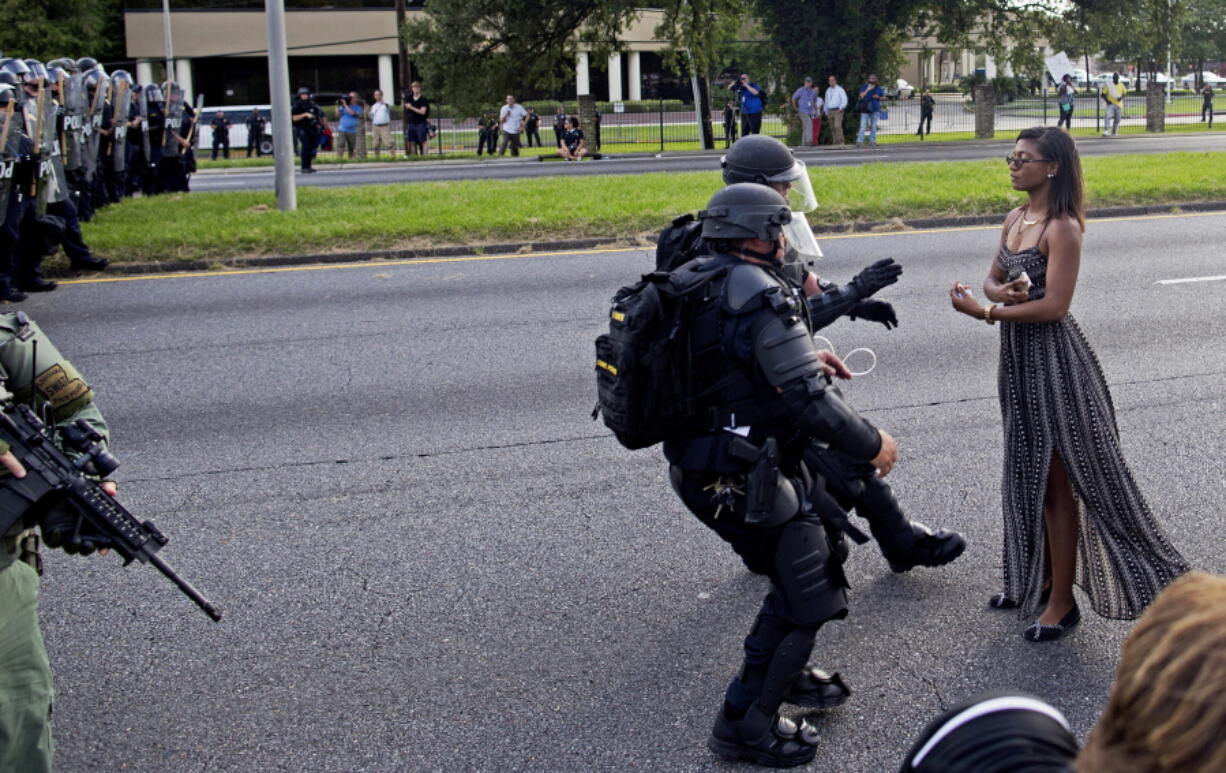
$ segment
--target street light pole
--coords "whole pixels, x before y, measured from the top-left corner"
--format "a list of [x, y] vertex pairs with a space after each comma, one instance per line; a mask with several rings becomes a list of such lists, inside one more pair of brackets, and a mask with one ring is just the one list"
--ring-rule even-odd
[[275, 187], [278, 210], [296, 211], [296, 185], [293, 173], [293, 141], [291, 127], [291, 103], [288, 74], [284, 0], [265, 0], [272, 126], [274, 143]]

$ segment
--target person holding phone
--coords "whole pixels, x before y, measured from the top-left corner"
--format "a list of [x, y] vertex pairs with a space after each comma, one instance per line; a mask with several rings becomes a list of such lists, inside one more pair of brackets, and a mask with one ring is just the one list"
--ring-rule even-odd
[[997, 255], [982, 288], [990, 305], [981, 305], [968, 286], [956, 281], [949, 293], [954, 309], [989, 325], [1000, 323], [999, 393], [1005, 440], [1002, 497], [1004, 524], [1004, 588], [990, 599], [989, 606], [1039, 617], [1022, 633], [1029, 642], [1051, 641], [1067, 635], [1081, 618], [1072, 585], [1080, 584], [1097, 614], [1112, 619], [1135, 619], [1168, 583], [1188, 571], [1189, 565], [1163, 534], [1124, 459], [1111, 397], [1097, 358], [1069, 310], [1077, 283], [1085, 220], [1084, 185], [1078, 154], [1072, 137], [1060, 128], [1040, 126], [1021, 131], [1008, 161], [1013, 189], [1027, 193], [1027, 203], [1006, 216]]

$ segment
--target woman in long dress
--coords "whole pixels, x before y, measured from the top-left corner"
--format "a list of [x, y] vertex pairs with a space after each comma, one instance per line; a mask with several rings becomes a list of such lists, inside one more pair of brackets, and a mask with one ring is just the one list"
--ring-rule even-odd
[[1027, 193], [1028, 203], [1007, 215], [999, 249], [982, 289], [991, 305], [980, 305], [968, 286], [956, 282], [950, 292], [953, 308], [980, 321], [1001, 326], [998, 385], [1005, 441], [1002, 499], [1004, 522], [1004, 588], [988, 602], [994, 608], [1018, 608], [1021, 616], [1040, 615], [1022, 634], [1032, 642], [1062, 638], [1081, 619], [1072, 584], [1081, 586], [1095, 612], [1107, 618], [1135, 619], [1167, 584], [1189, 568], [1161, 531], [1123, 458], [1112, 402], [1099, 362], [1069, 310], [1077, 281], [1084, 228], [1084, 185], [1078, 155], [1072, 137], [1057, 127], [1037, 127], [1022, 131], [1008, 160], [1013, 188]]

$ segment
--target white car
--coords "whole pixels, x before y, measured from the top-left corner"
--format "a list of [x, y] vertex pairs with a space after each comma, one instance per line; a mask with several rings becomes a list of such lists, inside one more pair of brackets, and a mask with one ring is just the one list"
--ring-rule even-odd
[[[1226, 83], [1226, 79], [1212, 72], [1206, 71], [1202, 71], [1200, 80], [1216, 88], [1222, 84]], [[1183, 76], [1180, 82], [1183, 89], [1191, 89], [1196, 88], [1197, 77], [1193, 72]]]
[[[1094, 76], [1092, 84], [1096, 87], [1101, 87], [1106, 84], [1112, 82], [1113, 73], [1105, 73]], [[1120, 75], [1120, 82], [1126, 89], [1130, 89], [1132, 85], [1132, 79], [1124, 75]]]
[[904, 79], [899, 78], [896, 81], [894, 88], [887, 91], [887, 97], [895, 99], [909, 99], [913, 97], [915, 93], [915, 88]]

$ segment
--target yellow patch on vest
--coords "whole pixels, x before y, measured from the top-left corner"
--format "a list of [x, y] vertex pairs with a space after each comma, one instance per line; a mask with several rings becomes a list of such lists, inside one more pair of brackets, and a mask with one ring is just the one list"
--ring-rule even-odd
[[41, 394], [57, 409], [62, 407], [89, 394], [90, 390], [89, 386], [74, 372], [70, 374], [61, 363], [56, 363], [41, 373], [34, 381], [37, 391]]

